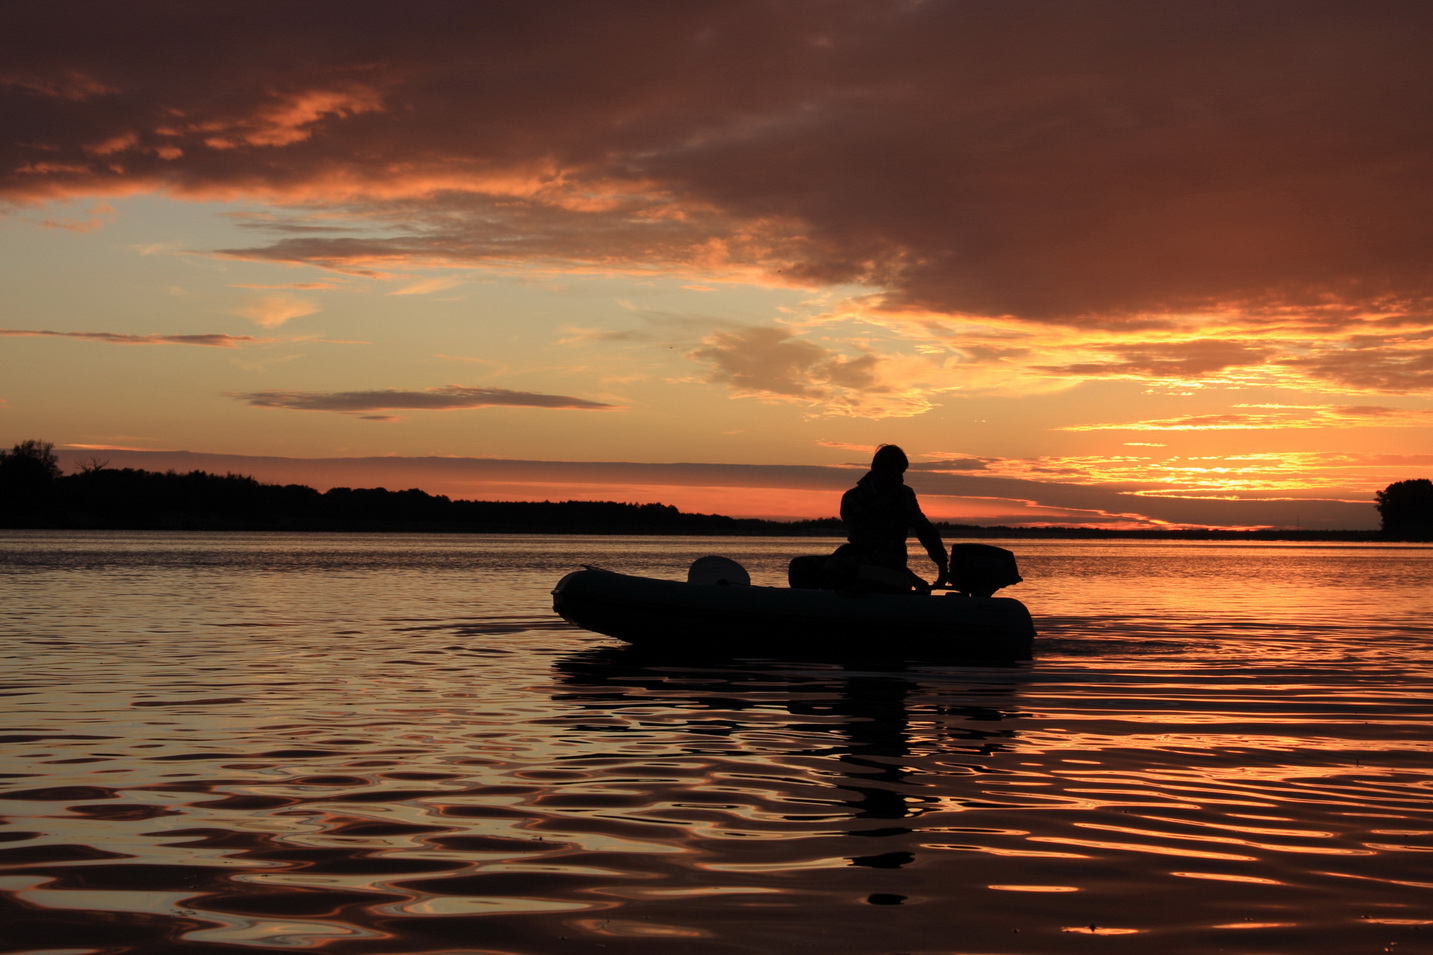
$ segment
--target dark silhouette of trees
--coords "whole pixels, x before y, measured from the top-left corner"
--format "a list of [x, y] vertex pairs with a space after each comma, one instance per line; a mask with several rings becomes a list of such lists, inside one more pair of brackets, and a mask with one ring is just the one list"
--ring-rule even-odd
[[201, 471], [160, 473], [128, 468], [118, 468], [90, 467], [61, 479], [54, 504], [59, 511], [56, 521], [63, 526], [129, 528], [255, 529], [296, 524], [309, 517], [320, 496], [314, 489], [297, 485], [280, 486], [264, 484], [251, 477], [233, 474], [217, 475]]
[[17, 511], [52, 506], [55, 486], [61, 476], [61, 470], [53, 450], [53, 444], [36, 440], [27, 440], [14, 445], [10, 451], [0, 451], [0, 517]]
[[1384, 534], [1406, 540], [1433, 540], [1433, 482], [1428, 479], [1413, 479], [1395, 482], [1376, 494], [1376, 506], [1379, 511]]
[[74, 474], [62, 475], [51, 444], [28, 440], [0, 454], [0, 526], [42, 528], [345, 531], [413, 531], [595, 533], [655, 532], [678, 533], [761, 532], [770, 522], [684, 513], [669, 505], [579, 501], [507, 502], [453, 500], [416, 489], [393, 491], [383, 488], [334, 488], [322, 493], [308, 486], [266, 484], [245, 475], [112, 468], [98, 459], [86, 463]]
[[37, 486], [52, 482], [62, 475], [52, 443], [35, 440], [27, 440], [14, 445], [10, 451], [0, 451], [0, 478], [6, 485]]

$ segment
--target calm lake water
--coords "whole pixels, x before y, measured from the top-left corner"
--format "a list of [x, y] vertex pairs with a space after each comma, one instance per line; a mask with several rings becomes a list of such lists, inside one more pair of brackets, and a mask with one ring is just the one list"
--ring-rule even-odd
[[337, 953], [874, 953], [1430, 953], [1433, 937], [1433, 547], [1010, 541], [1027, 582], [1003, 592], [1027, 603], [1040, 631], [1035, 661], [1015, 667], [846, 666], [773, 658], [698, 663], [638, 657], [613, 640], [571, 628], [550, 613], [550, 587], [580, 563], [673, 578], [706, 552], [738, 557], [761, 583], [780, 583], [788, 556], [830, 550], [826, 540], [0, 532], [0, 952], [167, 954], [277, 949]]

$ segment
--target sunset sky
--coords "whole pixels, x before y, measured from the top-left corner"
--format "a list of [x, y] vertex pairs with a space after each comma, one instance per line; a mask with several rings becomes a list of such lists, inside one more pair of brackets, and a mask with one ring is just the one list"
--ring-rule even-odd
[[900, 443], [914, 462], [908, 478], [933, 518], [981, 523], [1374, 528], [1373, 492], [1396, 480], [1433, 476], [1433, 4], [1423, 0], [585, 0], [581, 2], [67, 2], [6, 4], [0, 22], [0, 447], [31, 438], [55, 442], [65, 463], [229, 471], [315, 486], [414, 487], [462, 498], [659, 501], [693, 511], [772, 517], [829, 516], [878, 443]]

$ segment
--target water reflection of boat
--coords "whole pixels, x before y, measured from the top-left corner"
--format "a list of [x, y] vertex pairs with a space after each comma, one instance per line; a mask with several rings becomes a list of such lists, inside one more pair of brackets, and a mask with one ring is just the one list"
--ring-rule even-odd
[[1017, 599], [958, 595], [902, 595], [748, 585], [740, 583], [663, 580], [589, 568], [565, 575], [553, 591], [554, 610], [571, 624], [639, 646], [716, 652], [773, 654], [879, 655], [912, 659], [1030, 659], [1035, 629], [1027, 609]]
[[[1016, 699], [1032, 673], [1028, 665], [1002, 666], [892, 665], [876, 667], [774, 660], [720, 661], [635, 646], [589, 648], [569, 655], [554, 663], [563, 687], [553, 698], [579, 707], [571, 722], [575, 729], [643, 749], [669, 732], [678, 752], [694, 755], [747, 755], [775, 747], [781, 754], [889, 759], [902, 778], [916, 769], [899, 761], [916, 753], [945, 760], [988, 755], [1008, 748], [1015, 740]], [[659, 711], [683, 715], [681, 722], [651, 721]]]
[[[554, 663], [561, 680], [552, 696], [562, 717], [551, 721], [554, 744], [595, 755], [576, 806], [560, 792], [535, 795], [529, 810], [557, 814], [544, 832], [588, 832], [618, 836], [641, 835], [676, 847], [651, 898], [637, 896], [642, 918], [695, 927], [781, 915], [814, 926], [861, 899], [869, 905], [976, 898], [991, 879], [982, 860], [967, 854], [977, 839], [1003, 836], [1004, 826], [969, 822], [964, 811], [999, 805], [991, 790], [1020, 770], [1007, 758], [1017, 752], [1017, 696], [1031, 673], [1027, 665], [859, 665], [771, 660], [704, 661], [640, 647], [603, 647], [577, 652]], [[670, 899], [655, 892], [701, 893], [698, 908], [671, 916]], [[891, 951], [871, 937], [849, 951]], [[805, 948], [792, 937], [787, 945], [764, 946], [763, 952]]]
[[[653, 807], [694, 806], [693, 779], [699, 779], [727, 809], [722, 828], [731, 843], [720, 843], [738, 860], [746, 858], [754, 838], [765, 837], [786, 848], [767, 861], [767, 869], [789, 868], [809, 876], [818, 862], [872, 870], [903, 869], [915, 861], [933, 837], [920, 817], [989, 803], [979, 779], [991, 771], [990, 760], [1010, 751], [1016, 742], [1016, 698], [1030, 671], [1022, 667], [860, 667], [768, 661], [713, 663], [631, 646], [585, 650], [557, 662], [564, 686], [553, 698], [573, 708], [566, 730], [600, 749], [626, 783], [650, 771], [646, 797]], [[909, 893], [902, 882], [854, 881], [873, 904], [894, 904]], [[707, 875], [730, 871], [734, 880], [751, 874], [740, 866], [707, 860]], [[676, 774], [665, 763], [680, 762], [684, 771]], [[944, 822], [931, 832], [949, 832]]]

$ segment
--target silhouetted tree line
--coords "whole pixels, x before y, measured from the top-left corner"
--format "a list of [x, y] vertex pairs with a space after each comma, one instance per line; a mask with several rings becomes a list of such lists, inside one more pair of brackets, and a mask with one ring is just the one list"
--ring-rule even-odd
[[[785, 522], [685, 513], [670, 505], [577, 501], [549, 502], [504, 502], [456, 500], [418, 490], [333, 488], [323, 493], [307, 486], [266, 484], [246, 475], [113, 468], [94, 460], [73, 474], [63, 475], [51, 444], [30, 439], [0, 453], [0, 528], [244, 530], [425, 531], [486, 532], [733, 534], [824, 536], [844, 533], [839, 518]], [[1245, 539], [1377, 539], [1369, 532], [1170, 530], [1130, 531], [1061, 527], [1023, 528], [937, 523], [945, 538], [1112, 538], [1218, 540]], [[1433, 541], [1433, 480], [1398, 481], [1376, 494], [1384, 537], [1414, 541]]]
[[0, 453], [0, 526], [43, 528], [155, 529], [543, 531], [553, 533], [603, 533], [650, 532], [675, 533], [769, 533], [777, 523], [684, 513], [671, 505], [576, 501], [554, 502], [503, 502], [456, 500], [415, 489], [393, 491], [383, 488], [334, 488], [322, 493], [308, 486], [267, 484], [245, 475], [113, 468], [96, 461], [69, 475], [62, 474], [51, 444], [29, 440]]

